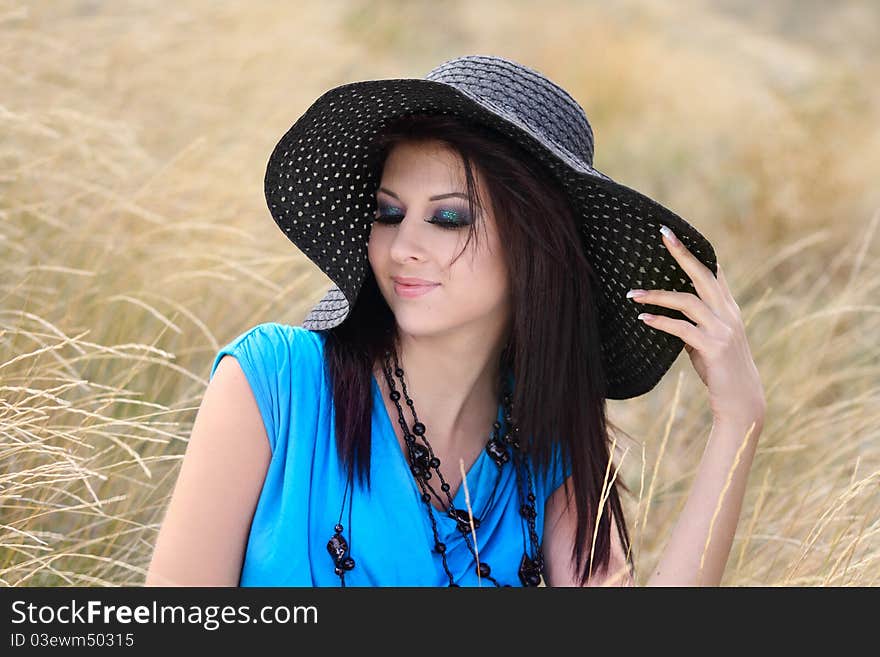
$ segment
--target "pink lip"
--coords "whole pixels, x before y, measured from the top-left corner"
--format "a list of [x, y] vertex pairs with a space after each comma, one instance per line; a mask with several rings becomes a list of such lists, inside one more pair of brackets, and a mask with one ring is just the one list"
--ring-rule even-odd
[[434, 281], [412, 277], [393, 276], [392, 279], [395, 282], [401, 285], [417, 286], [420, 285], [437, 285]]
[[395, 280], [394, 287], [396, 294], [401, 297], [408, 298], [418, 297], [425, 294], [438, 287], [438, 284], [422, 285], [402, 285]]

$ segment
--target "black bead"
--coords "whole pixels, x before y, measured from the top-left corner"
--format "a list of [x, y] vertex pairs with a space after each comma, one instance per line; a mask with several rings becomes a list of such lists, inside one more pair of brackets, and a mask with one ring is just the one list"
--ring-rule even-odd
[[481, 562], [478, 566], [477, 571], [481, 577], [485, 577], [489, 576], [491, 570], [489, 565], [485, 562]]
[[414, 465], [410, 467], [412, 472], [418, 479], [422, 474], [422, 468], [417, 465]]
[[408, 406], [413, 407], [414, 404], [413, 400], [409, 399], [407, 399], [406, 402]]
[[401, 377], [404, 375], [404, 371], [400, 368], [398, 366], [395, 370], [395, 372], [396, 376]]
[[522, 505], [520, 511], [522, 516], [527, 519], [534, 519], [536, 516], [536, 512], [534, 508], [528, 505]]
[[448, 483], [444, 482], [441, 486], [441, 488], [444, 492], [448, 492], [450, 490], [450, 486]]
[[344, 558], [348, 551], [348, 546], [346, 541], [341, 535], [337, 534], [330, 539], [327, 544], [327, 549], [336, 564], [337, 563]]
[[429, 464], [430, 466], [435, 468], [439, 467], [440, 463], [439, 459], [435, 457], [434, 457], [430, 459]]
[[430, 494], [426, 492], [427, 493], [423, 493], [421, 497], [423, 502], [427, 503], [430, 502]]
[[419, 436], [424, 435], [426, 428], [424, 424], [420, 422], [416, 422], [413, 426], [413, 433]]
[[499, 430], [501, 429], [501, 423], [496, 420], [493, 425], [494, 429]]
[[334, 571], [336, 575], [342, 575], [344, 571], [343, 570], [342, 568], [337, 566], [337, 567], [334, 568]]
[[343, 526], [340, 524], [336, 524], [334, 528], [334, 529], [337, 534], [342, 532], [343, 530]]
[[533, 493], [529, 493], [527, 497], [527, 498], [530, 502], [534, 502], [535, 500], [536, 499], [534, 494]]
[[394, 390], [390, 392], [390, 397], [394, 402], [399, 401], [400, 397], [401, 397], [400, 392]]
[[424, 469], [428, 469], [430, 465], [429, 451], [425, 446], [415, 443], [412, 446], [412, 456], [417, 464]]
[[[457, 529], [462, 533], [466, 533], [471, 531], [470, 520], [466, 509], [451, 509], [447, 515], [457, 520]], [[480, 520], [474, 516], [474, 529], [478, 529], [480, 525]]]
[[342, 561], [342, 567], [346, 570], [352, 570], [355, 566], [355, 561], [350, 557], [348, 557]]
[[435, 551], [442, 554], [446, 551], [446, 546], [443, 542], [438, 542], [435, 546]]
[[417, 443], [412, 443], [410, 451], [410, 457], [414, 464], [424, 469], [429, 468], [429, 453], [426, 447]]
[[486, 450], [490, 455], [495, 463], [500, 467], [509, 460], [509, 455], [501, 440], [494, 438], [486, 445]]
[[524, 586], [537, 586], [540, 582], [540, 570], [538, 564], [530, 558], [524, 553], [521, 562], [518, 573], [521, 581]]

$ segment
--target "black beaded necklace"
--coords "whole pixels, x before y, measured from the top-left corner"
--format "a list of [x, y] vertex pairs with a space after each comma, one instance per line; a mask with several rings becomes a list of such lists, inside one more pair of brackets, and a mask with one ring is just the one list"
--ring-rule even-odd
[[[398, 421], [403, 431], [407, 455], [411, 470], [421, 490], [421, 499], [425, 505], [434, 535], [434, 551], [440, 554], [443, 567], [449, 579], [449, 586], [456, 587], [446, 559], [446, 545], [440, 540], [431, 506], [431, 495], [445, 504], [429, 482], [434, 469], [441, 483], [440, 488], [446, 495], [449, 505], [445, 510], [449, 517], [455, 520], [469, 550], [476, 560], [477, 555], [471, 541], [471, 533], [480, 527], [480, 519], [473, 517], [473, 529], [467, 509], [455, 509], [449, 486], [439, 469], [440, 461], [435, 455], [425, 435], [426, 427], [418, 419], [412, 399], [408, 396], [403, 372], [394, 350], [394, 373], [400, 381], [406, 403], [412, 412], [414, 423], [411, 431], [405, 419], [399, 401], [401, 394], [396, 389], [391, 374], [390, 360], [392, 352], [386, 350], [383, 367], [391, 398], [398, 410]], [[496, 420], [493, 425], [493, 432], [485, 448], [497, 467], [497, 476], [487, 509], [494, 498], [505, 464], [512, 460], [516, 476], [521, 515], [523, 519], [523, 553], [518, 572], [521, 583], [525, 586], [539, 586], [544, 566], [542, 547], [539, 543], [535, 526], [536, 512], [531, 473], [517, 437], [519, 430], [514, 424], [511, 395], [506, 386], [503, 395], [504, 417], [508, 430], [500, 436], [501, 424]], [[341, 586], [345, 587], [345, 573], [355, 568], [355, 561], [350, 555], [350, 546], [342, 534], [344, 528], [341, 524], [350, 478], [343, 496], [343, 507], [327, 547], [334, 564], [334, 572], [339, 576]], [[489, 563], [478, 561], [477, 574], [489, 580], [497, 587], [503, 586], [491, 574]], [[351, 529], [351, 510], [349, 497], [349, 513], [348, 524]], [[415, 435], [422, 439], [424, 446], [417, 443]]]

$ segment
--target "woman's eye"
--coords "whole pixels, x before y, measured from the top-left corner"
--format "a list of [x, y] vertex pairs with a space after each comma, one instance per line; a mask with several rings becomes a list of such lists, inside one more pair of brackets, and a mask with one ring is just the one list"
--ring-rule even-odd
[[[470, 223], [467, 219], [467, 213], [460, 210], [449, 208], [444, 208], [439, 210], [431, 217], [430, 222], [443, 228], [454, 229], [467, 225]], [[377, 210], [374, 216], [374, 220], [380, 223], [387, 224], [396, 224], [404, 217], [405, 213], [399, 208], [392, 206], [384, 206], [380, 205]]]
[[436, 214], [437, 221], [432, 221], [432, 223], [436, 223], [444, 227], [455, 228], [466, 225], [470, 222], [466, 220], [466, 213], [455, 209], [441, 209]]
[[387, 206], [381, 206], [380, 204], [374, 216], [376, 221], [383, 223], [397, 223], [395, 222], [385, 220], [391, 218], [398, 217], [402, 218], [404, 214], [399, 208]]

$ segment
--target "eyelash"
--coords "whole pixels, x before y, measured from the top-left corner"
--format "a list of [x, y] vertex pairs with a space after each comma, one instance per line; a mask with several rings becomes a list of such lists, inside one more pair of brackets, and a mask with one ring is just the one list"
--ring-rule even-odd
[[[374, 218], [375, 222], [388, 225], [394, 225], [400, 222], [384, 221], [382, 220], [391, 216], [403, 218], [404, 214], [383, 214], [383, 210], [387, 210], [392, 209], [391, 206], [380, 205]], [[466, 226], [470, 222], [464, 221], [447, 221], [433, 220], [428, 222], [437, 225], [444, 229], [453, 230]], [[460, 215], [459, 211], [452, 209], [440, 210], [440, 212], [450, 211]], [[399, 210], [397, 207], [393, 209]], [[436, 217], [431, 218], [436, 220]]]

